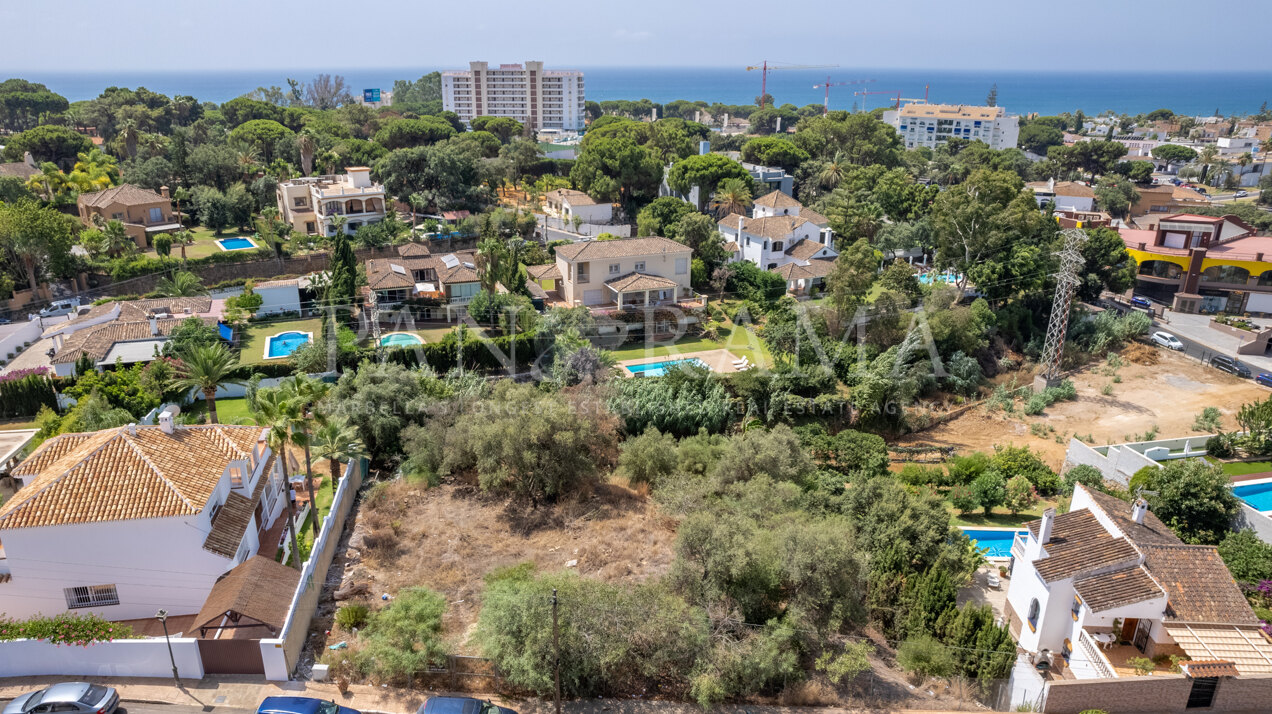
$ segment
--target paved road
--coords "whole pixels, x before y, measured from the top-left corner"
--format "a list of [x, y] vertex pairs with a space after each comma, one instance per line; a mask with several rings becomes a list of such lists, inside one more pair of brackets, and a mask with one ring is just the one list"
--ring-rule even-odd
[[[127, 701], [123, 701], [118, 711], [122, 714], [207, 714], [211, 712], [218, 714], [253, 714], [255, 710], [249, 709], [218, 706], [209, 701], [208, 706], [140, 703], [131, 703]], [[0, 706], [8, 705], [8, 700], [0, 700]]]

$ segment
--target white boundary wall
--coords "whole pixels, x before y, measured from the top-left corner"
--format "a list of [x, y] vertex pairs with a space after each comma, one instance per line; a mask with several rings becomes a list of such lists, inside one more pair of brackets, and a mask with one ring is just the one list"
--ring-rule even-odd
[[1070, 439], [1062, 472], [1078, 465], [1090, 465], [1099, 470], [1107, 480], [1126, 486], [1131, 476], [1138, 470], [1147, 466], [1161, 468], [1160, 461], [1204, 456], [1210, 435], [1101, 446], [1091, 446], [1075, 438]]
[[22, 352], [24, 343], [29, 342], [33, 345], [41, 339], [42, 330], [40, 319], [34, 319], [25, 323], [0, 339], [0, 359], [7, 358], [8, 353], [13, 353], [15, 357]]
[[[71, 644], [56, 645], [42, 640], [17, 640], [0, 642], [0, 669], [5, 677], [45, 675], [59, 675], [93, 677], [122, 676], [147, 677], [172, 677], [172, 666], [166, 642], [163, 638], [101, 642], [83, 647]], [[202, 679], [204, 672], [196, 639], [191, 638], [171, 638], [172, 653], [182, 678]]]
[[365, 462], [355, 460], [348, 464], [338, 486], [331, 510], [323, 522], [318, 536], [313, 545], [310, 558], [302, 567], [300, 583], [292, 598], [286, 619], [279, 637], [259, 640], [265, 669], [265, 678], [270, 681], [287, 681], [298, 660], [307, 637], [310, 624], [346, 521], [363, 478]]

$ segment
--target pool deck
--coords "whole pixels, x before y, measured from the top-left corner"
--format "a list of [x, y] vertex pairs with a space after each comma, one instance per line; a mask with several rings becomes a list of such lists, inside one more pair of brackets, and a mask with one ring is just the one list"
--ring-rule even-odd
[[[1012, 533], [1014, 538], [1015, 534], [1022, 533], [1025, 529], [1017, 527], [1009, 527], [981, 526], [974, 527], [966, 526], [958, 526], [959, 529], [966, 533], [969, 533], [989, 531]], [[1009, 562], [1011, 558], [1010, 553], [1005, 556], [986, 556], [986, 560], [995, 564]]]
[[[715, 373], [733, 373], [739, 370], [732, 364], [741, 358], [725, 349], [691, 352], [628, 360], [618, 362], [616, 366], [620, 367], [690, 359], [697, 358], [707, 365]], [[623, 368], [622, 373], [629, 378], [637, 375]]]
[[306, 342], [301, 344], [307, 344], [313, 341], [313, 332], [285, 331], [267, 337], [265, 341], [263, 360], [269, 360], [286, 359], [303, 345], [299, 345], [290, 352], [284, 355], [270, 355], [270, 350], [274, 339], [283, 335], [294, 334], [302, 334], [306, 336]]
[[[1272, 473], [1266, 472], [1250, 474], [1231, 477], [1232, 487], [1241, 486], [1259, 485], [1272, 483]], [[1247, 501], [1238, 494], [1234, 493], [1242, 503], [1257, 511], [1263, 515], [1272, 518], [1272, 510], [1261, 510], [1255, 505]]]
[[[231, 236], [233, 237], [219, 238], [214, 241], [221, 250], [227, 252], [231, 252], [241, 250], [252, 250], [260, 247], [252, 238], [245, 236]], [[241, 240], [247, 241], [250, 245], [231, 248], [226, 246], [223, 241], [238, 241]]]

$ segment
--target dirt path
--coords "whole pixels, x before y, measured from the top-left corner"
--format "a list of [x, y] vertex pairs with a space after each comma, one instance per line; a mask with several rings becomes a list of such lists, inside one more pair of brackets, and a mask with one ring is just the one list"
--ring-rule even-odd
[[[1207, 406], [1219, 407], [1223, 415], [1223, 429], [1235, 429], [1234, 414], [1243, 403], [1267, 398], [1268, 389], [1207, 367], [1176, 353], [1160, 350], [1160, 362], [1155, 365], [1126, 364], [1116, 371], [1122, 382], [1114, 383], [1102, 364], [1089, 367], [1072, 376], [1078, 392], [1078, 400], [1058, 403], [1037, 417], [1024, 416], [1022, 403], [1018, 401], [1016, 414], [990, 413], [979, 407], [925, 432], [904, 436], [898, 443], [911, 445], [923, 443], [956, 446], [960, 452], [989, 451], [996, 445], [1029, 445], [1056, 469], [1062, 465], [1069, 438], [1076, 434], [1090, 436], [1095, 444], [1122, 443], [1157, 427], [1158, 439], [1191, 435], [1194, 418]], [[1030, 432], [1030, 425], [1036, 423], [1048, 428], [1045, 438]], [[1101, 393], [1106, 384], [1112, 386], [1112, 394]]]

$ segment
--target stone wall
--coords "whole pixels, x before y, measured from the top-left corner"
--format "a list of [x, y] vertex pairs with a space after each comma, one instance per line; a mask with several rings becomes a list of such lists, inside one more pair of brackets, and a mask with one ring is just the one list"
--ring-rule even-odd
[[[1051, 681], [1048, 685], [1043, 712], [1050, 714], [1076, 714], [1095, 707], [1114, 714], [1133, 714], [1142, 713], [1165, 714], [1188, 711], [1186, 705], [1194, 680], [1182, 675], [1153, 675], [1153, 676], [1106, 679]], [[1234, 678], [1225, 678], [1219, 682], [1212, 708], [1200, 710], [1234, 714], [1266, 711], [1272, 698], [1272, 675], [1253, 675]]]

